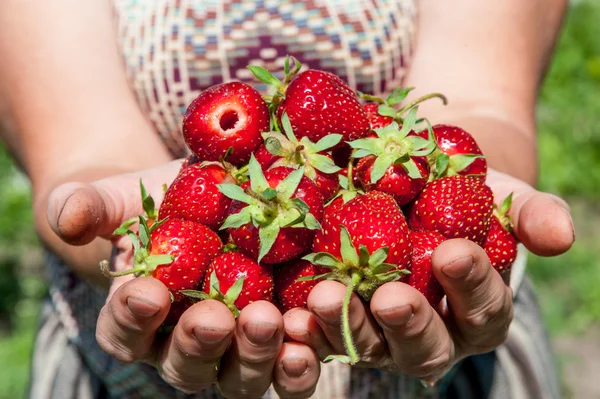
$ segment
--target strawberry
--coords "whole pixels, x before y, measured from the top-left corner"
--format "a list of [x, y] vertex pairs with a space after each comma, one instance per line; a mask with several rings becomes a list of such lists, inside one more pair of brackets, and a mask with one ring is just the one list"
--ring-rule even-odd
[[329, 270], [312, 264], [305, 260], [297, 259], [286, 263], [280, 264], [275, 271], [274, 283], [275, 289], [275, 297], [277, 301], [282, 307], [284, 313], [291, 309], [298, 307], [306, 308], [307, 300], [309, 294], [312, 289], [318, 282], [318, 280], [304, 280], [298, 281], [299, 278], [306, 277], [314, 277], [328, 272]]
[[[207, 294], [217, 291], [223, 291], [223, 299], [233, 299], [233, 303], [225, 303], [229, 306], [235, 306], [239, 312], [249, 304], [255, 301], [264, 300], [271, 302], [273, 298], [273, 274], [271, 265], [259, 264], [250, 258], [239, 252], [226, 252], [216, 257], [209, 266], [205, 275], [203, 286], [203, 292]], [[229, 291], [239, 279], [243, 281], [240, 292], [233, 298], [228, 298]], [[215, 290], [215, 281], [218, 284]]]
[[179, 173], [180, 173], [187, 168], [192, 165], [196, 164], [200, 162], [199, 158], [195, 155], [194, 154], [190, 154], [185, 158], [184, 159], [181, 165]]
[[265, 142], [256, 152], [255, 156], [263, 169], [267, 170], [270, 168], [284, 166], [296, 169], [303, 166], [304, 174], [314, 182], [326, 201], [333, 197], [339, 189], [338, 180], [335, 174], [341, 169], [335, 165], [330, 155], [324, 152], [341, 141], [342, 136], [338, 134], [331, 134], [324, 137], [316, 143], [311, 142], [307, 137], [302, 137], [299, 141], [295, 136], [288, 118], [284, 113], [281, 122], [285, 135], [277, 132], [270, 132], [263, 135]]
[[204, 224], [214, 230], [220, 227], [226, 216], [231, 200], [220, 192], [217, 186], [227, 180], [235, 181], [219, 163], [201, 163], [191, 165], [180, 173], [167, 190], [159, 211], [159, 218], [179, 218]]
[[388, 193], [394, 197], [399, 206], [403, 206], [413, 200], [426, 185], [429, 174], [429, 165], [425, 157], [411, 157], [418, 170], [420, 178], [412, 178], [401, 164], [393, 164], [387, 168], [384, 175], [375, 183], [371, 183], [371, 177], [373, 170], [374, 164], [377, 158], [374, 156], [368, 156], [360, 160], [356, 168], [356, 174], [363, 188], [367, 191], [377, 190]]
[[197, 288], [201, 283], [207, 268], [212, 260], [221, 250], [222, 244], [217, 234], [202, 224], [180, 219], [164, 219], [155, 223], [150, 228], [143, 217], [139, 217], [140, 227], [139, 233], [135, 234], [127, 226], [116, 230], [116, 234], [124, 233], [132, 239], [134, 248], [134, 261], [133, 268], [120, 272], [113, 273], [103, 269], [106, 275], [112, 277], [133, 274], [137, 277], [142, 276], [151, 276], [159, 280], [168, 288], [176, 302], [184, 298], [180, 291]]
[[[485, 176], [487, 173], [487, 162], [473, 136], [461, 128], [455, 126], [445, 125], [435, 125], [432, 129], [437, 145], [437, 149], [429, 156], [432, 167], [432, 175], [436, 178], [456, 175], [478, 177], [485, 181]], [[425, 130], [413, 134], [424, 138], [428, 138], [428, 132]]]
[[302, 258], [313, 264], [331, 269], [328, 274], [314, 278], [325, 278], [339, 281], [348, 286], [342, 308], [342, 326], [344, 343], [347, 350], [347, 356], [337, 356], [331, 357], [354, 365], [360, 360], [354, 344], [349, 325], [348, 308], [352, 292], [356, 291], [364, 300], [369, 300], [378, 286], [390, 281], [399, 280], [405, 272], [410, 262], [411, 246], [407, 224], [399, 207], [390, 195], [375, 190], [363, 195], [359, 195], [344, 204], [334, 213], [323, 220], [322, 230], [317, 232], [312, 248], [314, 252]]
[[183, 125], [183, 134], [185, 141], [189, 148], [200, 160], [217, 161], [226, 156], [230, 148], [234, 151], [229, 155], [228, 161], [235, 165], [240, 165], [248, 161], [250, 155], [261, 143], [261, 133], [269, 131], [270, 117], [268, 107], [258, 91], [246, 84], [238, 82], [230, 82], [213, 86], [201, 93], [189, 106], [184, 116]]
[[342, 135], [344, 141], [357, 139], [366, 135], [369, 131], [369, 120], [356, 95], [348, 85], [337, 76], [327, 72], [316, 70], [308, 70], [298, 74], [301, 64], [295, 59], [296, 68], [290, 72], [289, 64], [290, 58], [287, 58], [284, 65], [285, 79], [283, 83], [262, 67], [252, 66], [248, 67], [258, 79], [276, 88], [276, 93], [273, 97], [271, 106], [275, 113], [280, 126], [283, 114], [286, 112], [297, 137], [308, 137], [312, 142], [316, 142], [331, 133], [338, 133]]
[[431, 257], [433, 252], [437, 246], [447, 239], [439, 233], [431, 231], [411, 231], [410, 236], [412, 246], [411, 265], [411, 274], [405, 276], [406, 282], [424, 295], [432, 306], [436, 307], [444, 296], [444, 292], [442, 286], [437, 280], [433, 273], [431, 262]]
[[382, 128], [392, 123], [394, 119], [390, 116], [385, 116], [378, 113], [379, 104], [375, 103], [368, 103], [362, 106], [365, 111], [369, 120], [370, 128], [375, 129]]
[[510, 194], [503, 202], [499, 209], [494, 204], [494, 211], [490, 221], [490, 228], [484, 243], [483, 247], [490, 260], [492, 267], [501, 273], [511, 269], [513, 263], [516, 259], [517, 253], [517, 241], [515, 237], [512, 233], [512, 223], [508, 213], [510, 209], [512, 201], [512, 194]]
[[394, 196], [400, 206], [404, 205], [413, 199], [426, 184], [429, 174], [429, 166], [423, 157], [430, 154], [435, 148], [435, 140], [427, 139], [409, 134], [417, 122], [417, 109], [413, 108], [408, 113], [401, 128], [395, 121], [383, 128], [375, 129], [376, 137], [368, 137], [350, 142], [351, 147], [355, 149], [354, 158], [362, 158], [357, 167], [357, 175], [365, 191], [375, 190], [382, 191]]
[[412, 230], [421, 230], [436, 231], [442, 234], [447, 238], [466, 238], [482, 246], [489, 229], [490, 218], [492, 214], [493, 194], [490, 188], [477, 178], [461, 176], [453, 176], [438, 179], [428, 183], [409, 208], [407, 221]]
[[292, 259], [308, 249], [314, 236], [314, 230], [319, 229], [323, 213], [323, 200], [315, 184], [304, 175], [303, 167], [296, 169], [277, 167], [264, 173], [253, 155], [248, 166], [249, 180], [241, 185], [223, 184], [219, 186], [221, 192], [234, 200], [230, 209], [230, 215], [220, 229], [227, 228], [234, 243], [245, 253], [258, 261], [270, 264], [284, 262]]

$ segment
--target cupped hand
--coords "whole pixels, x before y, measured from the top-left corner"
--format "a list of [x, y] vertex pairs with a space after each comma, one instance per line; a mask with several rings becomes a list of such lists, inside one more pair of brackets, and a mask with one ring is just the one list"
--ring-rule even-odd
[[[229, 309], [219, 301], [209, 300], [198, 302], [184, 312], [171, 333], [164, 339], [158, 332], [171, 307], [170, 293], [161, 282], [150, 277], [123, 276], [112, 280], [106, 303], [102, 309], [97, 324], [96, 337], [101, 348], [119, 360], [126, 363], [141, 361], [155, 366], [164, 380], [173, 386], [188, 393], [201, 391], [216, 383], [223, 394], [229, 398], [260, 397], [272, 383], [281, 397], [307, 397], [314, 390], [320, 371], [319, 360], [315, 352], [305, 344], [283, 342], [284, 330], [281, 312], [272, 304], [264, 301], [256, 302], [244, 308], [236, 321]], [[181, 162], [175, 161], [163, 166], [138, 173], [119, 175], [89, 184], [71, 183], [60, 186], [50, 195], [47, 216], [52, 229], [65, 242], [76, 245], [83, 245], [99, 237], [112, 240], [116, 250], [112, 260], [112, 266], [117, 272], [131, 267], [133, 251], [130, 240], [126, 237], [114, 238], [112, 233], [123, 221], [142, 213], [139, 183], [140, 178], [158, 205], [163, 195], [162, 184], [171, 182], [177, 175]]]
[[[505, 342], [513, 315], [513, 293], [500, 274], [491, 267], [488, 257], [480, 246], [465, 239], [453, 239], [442, 243], [432, 254], [432, 265], [435, 276], [444, 288], [446, 298], [437, 309], [431, 307], [425, 297], [412, 287], [400, 282], [390, 282], [378, 288], [367, 305], [355, 294], [351, 300], [349, 309], [351, 330], [361, 360], [358, 365], [402, 372], [429, 382], [436, 382], [459, 360], [470, 355], [488, 352]], [[510, 212], [514, 225], [514, 233], [530, 252], [543, 256], [559, 255], [569, 249], [574, 240], [574, 230], [567, 203], [558, 197], [537, 191], [528, 185], [507, 175], [491, 170], [487, 183], [493, 190], [498, 203], [513, 191], [513, 204]], [[308, 298], [307, 309], [292, 309], [284, 315], [285, 331], [292, 340], [310, 345], [322, 360], [328, 355], [345, 353], [340, 327], [342, 302], [346, 288], [341, 283], [325, 281], [315, 286]]]

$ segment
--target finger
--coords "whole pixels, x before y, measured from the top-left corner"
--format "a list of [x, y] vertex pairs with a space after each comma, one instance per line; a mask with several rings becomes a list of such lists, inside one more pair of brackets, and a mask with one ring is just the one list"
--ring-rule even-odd
[[575, 231], [568, 204], [563, 200], [551, 194], [540, 192], [523, 182], [508, 175], [495, 171], [490, 171], [488, 178], [488, 183], [494, 192], [496, 202], [500, 202], [513, 191], [513, 199], [510, 213], [514, 226], [514, 231], [519, 240], [530, 250], [534, 253], [541, 256], [554, 256], [566, 252], [572, 245], [575, 239]]
[[370, 302], [371, 311], [382, 328], [394, 363], [405, 373], [429, 381], [436, 381], [451, 367], [455, 357], [455, 349], [450, 335], [441, 318], [429, 304], [426, 298], [415, 289], [403, 283], [397, 282], [392, 282], [383, 285], [376, 290]]
[[219, 387], [224, 396], [228, 398], [260, 398], [271, 385], [275, 361], [281, 349], [284, 334], [283, 321], [280, 311], [271, 303], [264, 301], [259, 301], [250, 304], [243, 309], [240, 314], [231, 348], [224, 357], [221, 364], [221, 371], [218, 378]]
[[[344, 285], [334, 281], [323, 281], [316, 285], [311, 292], [307, 300], [307, 307], [315, 317], [317, 322], [336, 354], [346, 354], [345, 346], [341, 328], [342, 320], [341, 314], [342, 310], [342, 304], [346, 289]], [[349, 306], [349, 323], [353, 341], [361, 361], [373, 365], [380, 365], [386, 359], [387, 349], [383, 336], [376, 322], [371, 315], [366, 306], [357, 295], [353, 294]]]
[[48, 222], [55, 233], [66, 242], [75, 245], [85, 245], [97, 237], [110, 237], [115, 229], [124, 221], [141, 213], [142, 208], [139, 182], [141, 178], [151, 195], [155, 198], [157, 205], [163, 197], [162, 184], [169, 184], [175, 177], [179, 169], [181, 161], [174, 161], [162, 166], [137, 173], [124, 174], [108, 178], [91, 183], [66, 183], [53, 190], [48, 199], [47, 212]]
[[455, 328], [454, 335], [459, 347], [465, 354], [488, 352], [503, 343], [507, 336], [509, 326], [513, 316], [512, 291], [510, 287], [505, 284], [500, 275], [491, 266], [487, 256], [481, 247], [467, 240], [461, 239], [453, 239], [440, 244], [432, 254], [432, 266], [435, 274], [445, 291], [453, 322]]
[[96, 338], [101, 348], [106, 352], [122, 362], [129, 363], [139, 360], [146, 360], [153, 357], [153, 345], [156, 331], [164, 320], [170, 308], [170, 297], [167, 289], [161, 282], [149, 277], [140, 277], [125, 283], [116, 289], [101, 311], [98, 319], [96, 331]]
[[308, 309], [300, 308], [294, 308], [285, 313], [283, 317], [286, 338], [307, 345], [316, 352], [320, 359], [324, 359], [328, 356], [335, 353], [334, 352], [322, 330], [314, 316]]
[[280, 398], [295, 398], [302, 399], [310, 397], [314, 393], [320, 374], [320, 363], [317, 354], [309, 347], [300, 343], [286, 342], [283, 345], [275, 364], [273, 379], [273, 385]]
[[188, 393], [194, 393], [207, 388], [216, 381], [218, 363], [230, 344], [235, 330], [235, 320], [230, 310], [220, 302], [212, 300], [207, 300], [195, 304], [183, 313], [171, 335], [162, 348], [158, 361], [158, 368], [163, 379], [172, 386]]

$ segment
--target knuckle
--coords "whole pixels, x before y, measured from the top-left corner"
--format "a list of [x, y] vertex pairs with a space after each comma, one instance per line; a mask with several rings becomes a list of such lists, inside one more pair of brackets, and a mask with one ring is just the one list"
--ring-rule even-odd
[[503, 294], [496, 294], [479, 307], [467, 313], [464, 317], [463, 321], [467, 328], [473, 331], [478, 332], [495, 323], [498, 319], [502, 319], [506, 317], [505, 305], [504, 303]]
[[426, 308], [425, 313], [422, 318], [413, 317], [406, 326], [402, 334], [403, 340], [408, 341], [418, 340], [426, 334], [428, 328], [433, 321], [434, 315], [432, 308]]
[[450, 369], [453, 363], [453, 356], [446, 348], [440, 347], [437, 351], [430, 355], [427, 360], [420, 362], [415, 362], [416, 364], [404, 368], [406, 373], [415, 377], [422, 378], [439, 375]]
[[122, 343], [118, 340], [113, 337], [102, 332], [96, 332], [96, 339], [100, 347], [107, 353], [121, 362], [126, 364], [130, 364], [138, 360], [138, 357], [132, 349], [127, 347]]
[[116, 326], [126, 334], [137, 334], [139, 335], [144, 334], [145, 330], [131, 315], [127, 309], [113, 296], [113, 299], [107, 303], [108, 309], [108, 317], [112, 318]]

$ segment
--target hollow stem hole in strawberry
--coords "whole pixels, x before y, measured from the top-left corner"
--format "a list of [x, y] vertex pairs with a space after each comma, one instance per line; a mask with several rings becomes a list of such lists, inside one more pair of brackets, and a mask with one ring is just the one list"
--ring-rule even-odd
[[222, 130], [225, 131], [231, 130], [235, 128], [240, 118], [239, 119], [238, 113], [234, 110], [226, 110], [221, 116], [219, 120], [219, 123]]

